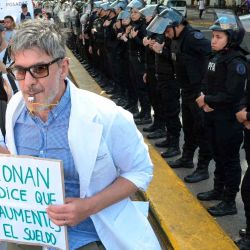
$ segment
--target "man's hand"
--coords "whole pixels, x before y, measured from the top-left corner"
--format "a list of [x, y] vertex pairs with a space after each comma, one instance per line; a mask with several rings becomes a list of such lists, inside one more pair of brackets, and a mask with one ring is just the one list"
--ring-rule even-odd
[[201, 108], [204, 106], [206, 105], [204, 104], [206, 104], [204, 100], [205, 96], [204, 94], [201, 94], [196, 100], [197, 105]]
[[247, 121], [247, 112], [245, 107], [244, 109], [243, 109], [240, 111], [236, 113], [236, 117], [240, 124], [241, 123], [245, 123], [243, 122]]
[[6, 65], [2, 62], [0, 60], [0, 72], [6, 73]]
[[246, 121], [242, 124], [244, 125], [246, 129], [250, 130], [250, 121]]
[[65, 204], [61, 205], [51, 205], [47, 208], [47, 212], [49, 217], [55, 225], [62, 226], [68, 225], [69, 226], [74, 226], [78, 224], [82, 221], [89, 217], [93, 212], [91, 205], [91, 198], [84, 198], [86, 199], [78, 198], [66, 198], [65, 200]]
[[2, 146], [0, 146], [0, 154], [10, 154], [9, 150], [6, 148]]
[[208, 112], [206, 113], [211, 112], [215, 110], [210, 107], [208, 107], [210, 106], [206, 104], [202, 107], [205, 113], [206, 112]]

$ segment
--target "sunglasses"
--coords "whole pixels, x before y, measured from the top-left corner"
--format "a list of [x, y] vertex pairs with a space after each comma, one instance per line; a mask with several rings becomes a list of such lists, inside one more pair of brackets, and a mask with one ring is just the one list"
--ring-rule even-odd
[[32, 77], [36, 79], [39, 78], [44, 78], [48, 76], [49, 74], [49, 66], [63, 59], [63, 57], [59, 57], [50, 62], [46, 64], [40, 64], [34, 65], [30, 67], [24, 68], [26, 67], [17, 66], [13, 66], [15, 62], [11, 63], [11, 65], [5, 70], [16, 80], [24, 80], [26, 75], [27, 70], [31, 75]]

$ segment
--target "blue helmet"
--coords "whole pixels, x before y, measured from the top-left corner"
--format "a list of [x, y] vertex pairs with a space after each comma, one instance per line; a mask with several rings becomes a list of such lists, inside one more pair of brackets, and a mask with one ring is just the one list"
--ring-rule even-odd
[[111, 4], [111, 5], [115, 10], [120, 8], [120, 9], [124, 10], [126, 7], [128, 3], [127, 4], [127, 0], [116, 0], [116, 1]]
[[100, 8], [100, 5], [104, 2], [100, 1], [94, 1], [93, 6], [95, 8]]
[[243, 39], [245, 34], [245, 30], [238, 17], [234, 15], [234, 13], [229, 10], [225, 10], [223, 11], [218, 10], [216, 13], [219, 18], [215, 21], [213, 25], [209, 27], [210, 30], [217, 31], [221, 31], [225, 32], [228, 36], [228, 47], [234, 47], [240, 45]]
[[145, 3], [141, 0], [132, 0], [127, 6], [127, 8], [131, 8], [132, 10], [132, 8], [140, 10], [141, 9], [145, 6]]
[[152, 16], [152, 17], [156, 15], [157, 14], [161, 13], [161, 12], [167, 7], [161, 4], [148, 4], [150, 5], [146, 5], [142, 10], [141, 8], [140, 13], [145, 17]]
[[155, 16], [155, 17], [149, 25], [148, 24], [147, 31], [154, 33], [161, 34], [163, 34], [167, 28], [171, 27], [175, 27], [181, 24], [182, 24], [185, 19], [182, 15], [181, 13], [174, 9], [170, 8], [166, 8], [159, 14]]
[[127, 10], [123, 10], [125, 11], [122, 11], [118, 14], [117, 19], [117, 20], [130, 19], [130, 12]]
[[111, 10], [112, 9], [110, 3], [109, 2], [105, 2], [101, 4], [100, 7], [101, 8], [106, 11], [107, 10]]

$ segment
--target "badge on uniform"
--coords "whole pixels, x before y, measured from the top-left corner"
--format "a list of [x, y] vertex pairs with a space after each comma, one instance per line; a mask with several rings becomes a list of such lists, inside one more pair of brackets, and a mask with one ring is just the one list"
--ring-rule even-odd
[[244, 75], [246, 72], [246, 68], [244, 64], [240, 63], [238, 63], [236, 67], [236, 70], [239, 75]]
[[204, 37], [203, 33], [199, 32], [195, 32], [194, 35], [195, 38], [199, 40], [204, 38]]

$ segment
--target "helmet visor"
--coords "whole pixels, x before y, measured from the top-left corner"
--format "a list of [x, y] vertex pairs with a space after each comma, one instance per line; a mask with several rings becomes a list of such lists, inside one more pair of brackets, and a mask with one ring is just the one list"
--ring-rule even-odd
[[172, 20], [167, 17], [165, 17], [157, 15], [151, 22], [147, 27], [147, 31], [152, 32], [150, 33], [163, 34], [165, 32], [166, 28], [171, 26], [172, 22]]

